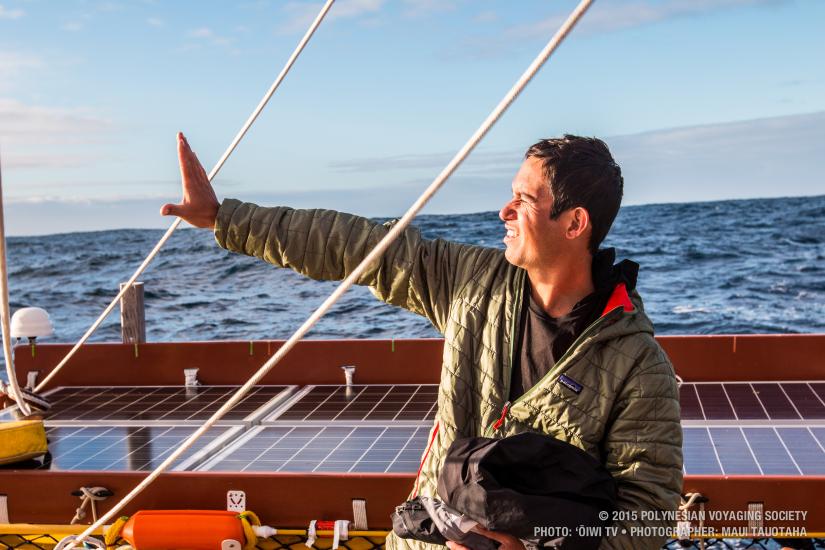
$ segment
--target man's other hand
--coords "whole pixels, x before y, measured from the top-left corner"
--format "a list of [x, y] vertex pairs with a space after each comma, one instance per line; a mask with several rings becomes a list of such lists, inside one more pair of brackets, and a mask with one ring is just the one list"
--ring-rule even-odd
[[178, 204], [166, 204], [161, 207], [160, 214], [166, 216], [177, 216], [195, 227], [204, 228], [214, 228], [216, 218], [219, 207], [219, 202], [209, 181], [207, 174], [182, 133], [177, 133], [178, 151], [182, 183], [182, 201]]
[[[515, 536], [504, 533], [489, 530], [484, 528], [477, 524], [472, 530], [499, 543], [499, 550], [525, 550], [524, 544]], [[453, 541], [447, 541], [447, 546], [452, 550], [472, 550], [461, 544]]]

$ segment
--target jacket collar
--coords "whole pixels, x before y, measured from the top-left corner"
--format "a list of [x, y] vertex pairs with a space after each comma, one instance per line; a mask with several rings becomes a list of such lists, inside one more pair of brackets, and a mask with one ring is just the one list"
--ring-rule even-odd
[[634, 311], [634, 306], [628, 293], [626, 284], [623, 282], [619, 282], [615, 287], [607, 302], [606, 306], [601, 316], [603, 317], [618, 307], [622, 307], [625, 312], [630, 312]]

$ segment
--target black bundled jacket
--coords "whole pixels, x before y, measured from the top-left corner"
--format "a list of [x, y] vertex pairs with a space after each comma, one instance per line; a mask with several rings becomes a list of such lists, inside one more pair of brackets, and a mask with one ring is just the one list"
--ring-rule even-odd
[[[598, 461], [579, 448], [546, 435], [529, 432], [501, 439], [479, 437], [458, 439], [451, 444], [438, 480], [438, 494], [446, 506], [489, 529], [510, 534], [522, 539], [529, 547], [560, 543], [562, 548], [588, 549], [598, 547], [602, 536], [580, 536], [587, 533], [580, 527], [600, 527], [602, 534], [616, 505], [616, 484], [612, 477]], [[402, 534], [395, 530], [399, 536], [424, 540], [413, 533]], [[565, 536], [563, 541], [558, 540], [560, 534]], [[431, 541], [431, 534], [425, 538]]]

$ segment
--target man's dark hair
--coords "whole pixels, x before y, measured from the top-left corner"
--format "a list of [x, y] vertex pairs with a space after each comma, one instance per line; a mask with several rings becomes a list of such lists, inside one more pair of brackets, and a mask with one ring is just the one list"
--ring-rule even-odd
[[525, 154], [525, 158], [540, 158], [554, 201], [550, 219], [557, 219], [563, 212], [576, 207], [583, 207], [588, 211], [591, 220], [592, 232], [588, 248], [593, 255], [597, 252], [599, 246], [606, 236], [618, 212], [623, 194], [623, 180], [620, 168], [613, 158], [606, 144], [600, 139], [566, 134], [562, 138], [544, 139], [531, 146]]

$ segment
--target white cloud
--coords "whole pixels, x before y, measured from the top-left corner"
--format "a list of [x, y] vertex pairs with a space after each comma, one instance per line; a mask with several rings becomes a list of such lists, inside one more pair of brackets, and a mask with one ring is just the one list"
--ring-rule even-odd
[[[286, 14], [286, 21], [277, 28], [279, 32], [289, 34], [306, 31], [320, 11], [322, 4], [313, 2], [298, 2], [292, 1], [286, 3], [281, 10]], [[331, 8], [325, 19], [330, 20], [356, 18], [363, 16], [371, 16], [380, 12], [385, 0], [338, 0]]]
[[213, 31], [207, 27], [202, 27], [197, 29], [191, 30], [186, 35], [191, 38], [212, 38], [214, 35]]
[[[825, 193], [825, 178], [822, 174], [821, 155], [825, 148], [825, 112], [657, 130], [638, 134], [604, 138], [622, 168], [625, 179], [626, 203], [688, 202], [725, 199], [809, 195]], [[518, 149], [493, 151], [476, 150], [435, 200], [429, 211], [446, 213], [460, 203], [462, 213], [497, 208], [496, 200], [505, 198], [512, 178], [529, 143], [525, 143]], [[414, 198], [413, 189], [422, 190], [434, 173], [443, 168], [452, 157], [451, 152], [356, 159], [329, 164], [329, 168], [336, 172], [362, 174], [387, 173], [382, 179], [395, 182], [402, 178], [417, 178], [420, 183], [413, 187], [399, 186], [392, 191], [400, 203]], [[466, 197], [461, 199], [461, 189], [468, 191]]]
[[421, 17], [435, 13], [441, 13], [453, 11], [457, 8], [457, 2], [449, 0], [404, 0], [405, 8], [403, 12], [403, 16], [414, 18]]
[[473, 21], [479, 23], [488, 23], [497, 21], [499, 18], [498, 14], [494, 11], [490, 10], [486, 10], [479, 13], [473, 17]]
[[61, 29], [65, 31], [72, 32], [77, 32], [82, 31], [84, 27], [83, 23], [76, 21], [70, 21], [61, 25]]
[[[667, 0], [663, 1], [639, 0], [633, 2], [625, 3], [609, 2], [595, 3], [581, 21], [578, 33], [588, 34], [609, 32], [651, 24], [670, 19], [697, 16], [733, 8], [764, 4], [778, 3], [786, 0]], [[527, 25], [519, 25], [508, 30], [509, 36], [528, 37], [547, 37], [555, 33], [567, 17], [567, 14], [558, 14]]]
[[201, 27], [190, 31], [185, 35], [190, 39], [206, 41], [219, 46], [228, 46], [233, 43], [233, 39], [223, 36], [218, 34], [208, 27]]
[[21, 54], [8, 52], [0, 52], [0, 72], [6, 77], [17, 72], [21, 69], [32, 68], [38, 68], [42, 66], [42, 61], [37, 57], [25, 54]]
[[[17, 150], [21, 156], [25, 153], [21, 148], [32, 147], [38, 148], [43, 144], [70, 144], [95, 141], [112, 128], [111, 122], [82, 109], [63, 109], [26, 104], [13, 99], [0, 98], [0, 136], [11, 151]], [[66, 161], [57, 160], [58, 165]]]
[[25, 12], [21, 9], [9, 9], [5, 8], [1, 3], [0, 6], [0, 19], [9, 19], [11, 20], [18, 19], [24, 16]]
[[156, 27], [160, 27], [164, 26], [165, 22], [161, 19], [156, 17], [151, 17], [146, 19], [146, 23], [151, 26]]
[[0, 92], [7, 92], [15, 87], [17, 83], [17, 77], [28, 70], [41, 68], [43, 64], [40, 58], [31, 55], [12, 52], [4, 52], [0, 51], [0, 75], [3, 75], [0, 79]]

